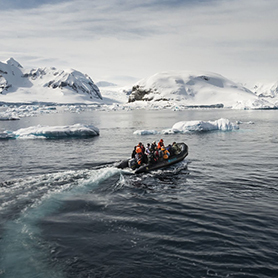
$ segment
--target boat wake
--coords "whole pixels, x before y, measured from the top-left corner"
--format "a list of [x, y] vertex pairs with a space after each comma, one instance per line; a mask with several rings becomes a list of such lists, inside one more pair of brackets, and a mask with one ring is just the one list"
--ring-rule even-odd
[[51, 248], [45, 245], [40, 235], [40, 230], [37, 224], [44, 218], [58, 211], [66, 200], [78, 194], [85, 194], [102, 184], [106, 180], [116, 175], [121, 176], [121, 170], [112, 167], [108, 167], [97, 170], [82, 170], [35, 176], [24, 179], [13, 180], [1, 183], [0, 190], [1, 201], [0, 210], [1, 221], [0, 224], [1, 239], [0, 244], [0, 251], [3, 255], [0, 260], [0, 273], [5, 273], [7, 277], [64, 277], [59, 270], [48, 271], [48, 256], [51, 252]]
[[174, 176], [182, 171], [187, 171], [187, 161], [183, 161], [165, 170], [159, 170], [152, 173], [145, 173], [138, 175], [133, 175], [127, 170], [119, 169], [108, 164], [106, 166], [94, 165], [97, 169], [86, 169], [34, 176], [29, 177], [25, 179], [17, 179], [0, 183], [0, 194], [1, 198], [0, 213], [1, 218], [0, 225], [0, 251], [3, 255], [0, 260], [0, 273], [4, 273], [8, 277], [63, 277], [64, 270], [60, 268], [58, 269], [53, 268], [49, 269], [50, 260], [53, 247], [49, 243], [45, 242], [41, 233], [40, 224], [43, 220], [60, 211], [63, 207], [65, 202], [72, 200], [76, 200], [77, 196], [85, 196], [89, 193], [98, 194], [105, 192], [111, 193], [126, 188], [149, 190], [154, 190], [154, 183], [157, 187], [162, 186], [166, 179], [174, 181]]

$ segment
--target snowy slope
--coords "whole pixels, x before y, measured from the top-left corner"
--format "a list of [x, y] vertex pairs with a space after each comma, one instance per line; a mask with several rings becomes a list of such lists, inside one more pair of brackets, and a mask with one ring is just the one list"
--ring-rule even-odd
[[257, 84], [253, 86], [252, 90], [256, 95], [261, 97], [276, 98], [278, 97], [278, 82], [272, 82], [274, 83], [264, 84]]
[[184, 71], [180, 72], [166, 72], [158, 73], [150, 77], [141, 80], [133, 86], [132, 91], [129, 97], [129, 102], [132, 102], [140, 100], [151, 101], [162, 101], [181, 102], [189, 106], [205, 105], [207, 106], [211, 105], [222, 104], [226, 107], [241, 108], [262, 108], [273, 107], [273, 103], [261, 99], [251, 91], [244, 87], [216, 73], [202, 72], [195, 72]]
[[19, 87], [31, 87], [32, 84], [29, 80], [22, 78], [23, 73], [22, 71], [23, 69], [21, 65], [13, 59], [12, 58], [4, 62], [0, 62], [0, 94], [4, 94], [8, 92], [12, 92], [16, 91]]
[[59, 103], [87, 103], [98, 102], [102, 100], [101, 94], [98, 88], [89, 76], [85, 75], [78, 71], [72, 69], [64, 70], [58, 70], [55, 68], [38, 68], [29, 70], [25, 70], [19, 63], [12, 58], [4, 62], [0, 62], [0, 102], [4, 102], [31, 103], [36, 102]]

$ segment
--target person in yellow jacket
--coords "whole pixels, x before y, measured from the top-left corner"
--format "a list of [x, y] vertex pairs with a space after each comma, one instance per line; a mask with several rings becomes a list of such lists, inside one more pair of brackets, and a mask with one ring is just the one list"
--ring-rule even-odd
[[163, 155], [163, 159], [166, 159], [164, 160], [168, 159], [168, 158], [170, 155], [169, 151], [165, 149], [164, 145], [161, 149]]

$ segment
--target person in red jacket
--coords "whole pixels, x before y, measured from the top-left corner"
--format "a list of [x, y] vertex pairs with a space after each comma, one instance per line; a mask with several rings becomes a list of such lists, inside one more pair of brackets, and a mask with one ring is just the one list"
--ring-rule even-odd
[[160, 139], [159, 143], [158, 143], [157, 147], [159, 150], [163, 147], [164, 147], [163, 139]]

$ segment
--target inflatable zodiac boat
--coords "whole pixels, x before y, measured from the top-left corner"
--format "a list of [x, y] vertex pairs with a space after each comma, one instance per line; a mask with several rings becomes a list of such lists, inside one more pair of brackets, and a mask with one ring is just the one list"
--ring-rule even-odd
[[129, 168], [133, 170], [135, 174], [143, 173], [144, 172], [148, 172], [159, 169], [164, 168], [179, 162], [183, 160], [188, 154], [188, 146], [184, 143], [177, 143], [178, 146], [180, 150], [177, 154], [169, 156], [169, 158], [167, 159], [160, 159], [156, 162], [152, 163], [144, 164], [140, 166], [134, 164], [134, 159], [127, 159], [120, 162], [117, 166], [117, 168], [126, 169], [124, 168]]

